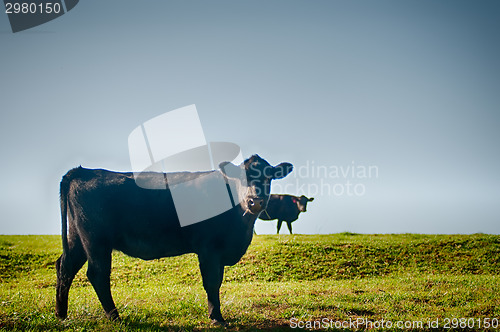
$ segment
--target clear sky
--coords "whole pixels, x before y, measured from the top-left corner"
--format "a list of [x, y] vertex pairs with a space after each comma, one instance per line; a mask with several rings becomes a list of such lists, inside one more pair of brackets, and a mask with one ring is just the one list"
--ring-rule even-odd
[[[285, 161], [295, 164], [295, 171], [286, 179], [274, 182], [273, 191], [316, 197], [294, 225], [295, 233], [330, 233], [346, 231], [365, 233], [500, 233], [500, 2], [494, 0], [472, 1], [454, 0], [300, 1], [284, 0], [262, 1], [158, 1], [84, 0], [68, 13], [39, 27], [12, 34], [6, 13], [0, 13], [0, 160], [2, 180], [0, 194], [0, 234], [58, 234], [60, 230], [58, 186], [63, 173], [76, 166], [128, 171], [130, 167], [127, 138], [134, 128], [159, 114], [195, 103], [208, 141], [237, 142], [246, 158], [255, 152], [273, 164]], [[274, 223], [258, 221], [257, 233], [275, 233]]]

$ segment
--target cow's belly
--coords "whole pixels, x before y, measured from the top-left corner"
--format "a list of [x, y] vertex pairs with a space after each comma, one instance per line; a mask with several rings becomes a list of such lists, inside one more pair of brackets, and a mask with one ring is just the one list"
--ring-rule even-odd
[[116, 236], [113, 247], [118, 250], [130, 256], [140, 258], [146, 260], [156, 259], [166, 257], [176, 256], [192, 252], [188, 245], [178, 233], [166, 232], [151, 232], [147, 233], [139, 232], [132, 232], [130, 233], [122, 232]]

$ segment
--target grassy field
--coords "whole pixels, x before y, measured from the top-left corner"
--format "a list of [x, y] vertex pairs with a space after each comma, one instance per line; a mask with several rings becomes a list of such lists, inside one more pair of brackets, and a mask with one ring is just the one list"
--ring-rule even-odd
[[[262, 235], [254, 237], [252, 244], [240, 263], [225, 270], [225, 280], [221, 289], [222, 313], [230, 325], [225, 330], [289, 330], [290, 326], [316, 328], [383, 329], [400, 327], [405, 331], [429, 326], [448, 331], [447, 327], [483, 329], [500, 325], [500, 236], [486, 235], [361, 235], [344, 233], [329, 235]], [[122, 319], [120, 323], [108, 321], [94, 291], [85, 276], [86, 266], [79, 272], [71, 289], [68, 320], [60, 322], [54, 315], [56, 278], [54, 264], [61, 252], [60, 236], [0, 236], [0, 330], [117, 331], [224, 330], [211, 324], [207, 316], [206, 300], [195, 256], [189, 255], [146, 262], [115, 252], [113, 257], [112, 292]]]

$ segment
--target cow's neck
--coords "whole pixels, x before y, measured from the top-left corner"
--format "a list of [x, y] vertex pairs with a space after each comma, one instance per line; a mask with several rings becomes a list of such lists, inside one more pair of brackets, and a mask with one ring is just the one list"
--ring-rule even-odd
[[243, 225], [244, 224], [246, 229], [251, 231], [251, 235], [253, 232], [254, 225], [258, 216], [258, 215], [251, 213], [249, 209], [247, 207], [246, 209], [240, 204], [239, 206], [238, 204], [239, 212], [242, 216]]

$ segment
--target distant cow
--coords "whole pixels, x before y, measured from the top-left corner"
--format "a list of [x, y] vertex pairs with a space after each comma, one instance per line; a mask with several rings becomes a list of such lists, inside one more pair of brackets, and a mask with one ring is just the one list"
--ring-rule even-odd
[[300, 212], [306, 212], [307, 203], [314, 200], [314, 198], [308, 198], [303, 195], [299, 197], [291, 195], [272, 194], [270, 198], [266, 209], [259, 215], [259, 219], [266, 220], [271, 220], [278, 219], [277, 228], [277, 233], [278, 235], [283, 221], [286, 221], [290, 234], [292, 234], [292, 228], [291, 223], [298, 219]]
[[[192, 253], [197, 253], [204, 287], [207, 293], [209, 317], [215, 322], [225, 324], [220, 309], [219, 291], [223, 278], [224, 266], [235, 265], [245, 253], [252, 239], [254, 224], [259, 213], [266, 208], [269, 197], [271, 180], [285, 177], [294, 168], [287, 162], [274, 167], [257, 155], [253, 155], [239, 167], [227, 162], [220, 163], [220, 170], [207, 172], [149, 173], [145, 175], [152, 182], [163, 182], [167, 187], [162, 190], [145, 189], [138, 186], [132, 173], [122, 173], [99, 169], [74, 168], [63, 176], [60, 187], [63, 253], [56, 263], [57, 274], [56, 315], [62, 319], [67, 317], [69, 289], [75, 275], [88, 260], [87, 276], [95, 290], [107, 316], [112, 320], [120, 318], [110, 292], [110, 281], [112, 249], [120, 250], [128, 255], [146, 260]], [[215, 177], [223, 178], [228, 188], [237, 188], [238, 203], [231, 199], [233, 207], [219, 215], [181, 228], [173, 200], [171, 187], [176, 184], [167, 179], [176, 179], [177, 183], [189, 183], [202, 192]], [[200, 206], [200, 202], [192, 201], [193, 210]], [[243, 174], [241, 179], [232, 175]]]

